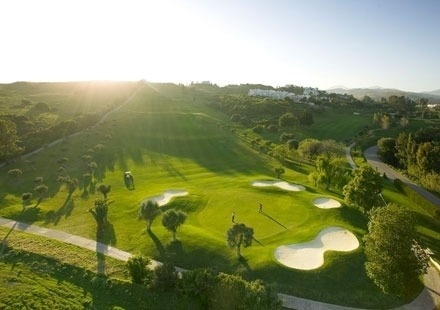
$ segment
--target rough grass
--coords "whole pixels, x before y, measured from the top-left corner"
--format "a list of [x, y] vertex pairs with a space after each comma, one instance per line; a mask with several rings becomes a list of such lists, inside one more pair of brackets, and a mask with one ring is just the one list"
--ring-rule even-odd
[[[197, 309], [198, 305], [193, 301], [173, 293], [148, 290], [144, 287], [131, 284], [128, 280], [125, 263], [109, 258], [104, 258], [107, 276], [103, 278], [96, 275], [97, 258], [96, 253], [56, 241], [19, 232], [14, 232], [10, 235], [9, 242], [10, 249], [0, 261], [0, 309], [128, 309], [190, 309]], [[4, 228], [0, 228], [0, 234], [3, 235], [8, 231]]]

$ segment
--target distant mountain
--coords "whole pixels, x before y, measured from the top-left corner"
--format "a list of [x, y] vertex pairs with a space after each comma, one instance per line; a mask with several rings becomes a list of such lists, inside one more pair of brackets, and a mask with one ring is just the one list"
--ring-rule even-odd
[[400, 96], [404, 96], [412, 99], [417, 101], [421, 98], [426, 98], [430, 104], [440, 104], [440, 89], [432, 92], [418, 93], [412, 92], [408, 92], [396, 89], [380, 88], [355, 88], [351, 89], [339, 88], [332, 88], [332, 89], [325, 90], [329, 93], [333, 93], [353, 95], [356, 98], [361, 99], [365, 96], [369, 96], [378, 102], [382, 97], [387, 98], [393, 95]]
[[437, 90], [426, 92], [425, 93], [433, 95], [440, 96], [440, 89]]

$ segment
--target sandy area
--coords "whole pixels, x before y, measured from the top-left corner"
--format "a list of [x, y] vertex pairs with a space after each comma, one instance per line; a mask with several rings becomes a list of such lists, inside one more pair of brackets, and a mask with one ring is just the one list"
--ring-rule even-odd
[[284, 181], [253, 181], [250, 185], [257, 187], [263, 187], [274, 186], [289, 191], [305, 191], [305, 187], [301, 185], [294, 184], [288, 183]]
[[157, 202], [159, 206], [162, 206], [168, 203], [173, 197], [182, 196], [188, 195], [188, 191], [182, 190], [170, 190], [166, 191], [162, 194], [157, 196], [146, 198], [149, 200], [153, 200]]
[[338, 227], [329, 227], [319, 232], [318, 236], [311, 241], [304, 243], [279, 246], [275, 250], [275, 258], [282, 264], [290, 268], [305, 270], [309, 270], [318, 268], [324, 264], [324, 252], [332, 250], [335, 251], [352, 251], [359, 247], [359, 242], [355, 235], [346, 229]]
[[322, 209], [339, 208], [341, 207], [341, 203], [336, 200], [330, 198], [322, 197], [318, 197], [313, 200], [313, 204], [317, 207]]

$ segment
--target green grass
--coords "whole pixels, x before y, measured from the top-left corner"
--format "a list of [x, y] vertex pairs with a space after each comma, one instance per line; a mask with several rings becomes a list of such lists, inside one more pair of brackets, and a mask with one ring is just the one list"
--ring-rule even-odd
[[[277, 284], [280, 292], [336, 304], [372, 308], [388, 308], [403, 304], [407, 299], [399, 299], [381, 293], [366, 276], [363, 266], [365, 259], [361, 248], [350, 253], [328, 252], [324, 267], [311, 271], [289, 270], [276, 262], [272, 254], [276, 246], [312, 240], [322, 229], [331, 226], [341, 226], [350, 230], [361, 240], [367, 230], [366, 219], [357, 211], [345, 206], [340, 209], [321, 210], [312, 205], [313, 198], [320, 196], [332, 197], [341, 201], [341, 195], [312, 187], [306, 176], [312, 168], [306, 165], [298, 166], [296, 170], [286, 169], [284, 180], [306, 186], [306, 192], [288, 192], [275, 188], [253, 188], [251, 181], [274, 179], [273, 169], [280, 164], [253, 150], [230, 130], [228, 117], [210, 108], [199, 100], [194, 101], [192, 96], [170, 86], [155, 85], [155, 89], [147, 87], [127, 104], [98, 126], [31, 157], [3, 168], [0, 177], [0, 216], [18, 219], [21, 212], [21, 193], [32, 191], [34, 178], [42, 175], [49, 188], [48, 196], [35, 208], [29, 207], [21, 218], [25, 221], [94, 239], [96, 226], [93, 218], [87, 211], [100, 196], [93, 188], [101, 183], [112, 185], [109, 199], [114, 201], [110, 208], [108, 217], [110, 224], [106, 234], [107, 242], [123, 250], [161, 260], [165, 257], [171, 258], [177, 266], [190, 269], [198, 267], [214, 267], [219, 270], [243, 275], [247, 279], [259, 278]], [[179, 230], [177, 236], [180, 242], [172, 243], [172, 234], [164, 229], [159, 218], [153, 224], [151, 234], [145, 231], [146, 223], [137, 220], [137, 211], [140, 202], [149, 197], [160, 194], [169, 189], [183, 189], [189, 192], [188, 196], [176, 198], [163, 209], [174, 207], [188, 212], [188, 220]], [[322, 138], [341, 139], [363, 127], [369, 117], [350, 113], [344, 115], [330, 112], [315, 118], [315, 124], [302, 134]], [[68, 192], [56, 182], [58, 165], [57, 160], [64, 157], [69, 159], [64, 166], [69, 175], [80, 180], [87, 169], [80, 157], [89, 153], [98, 164], [95, 174], [96, 186], [82, 184], [67, 202]], [[235, 256], [235, 252], [226, 246], [226, 232], [231, 225], [231, 214], [234, 210], [236, 220], [254, 228], [256, 240], [252, 246], [241, 251], [247, 261], [239, 262]], [[416, 214], [420, 214], [419, 231], [432, 245], [438, 240], [439, 224], [423, 217], [423, 210], [410, 205]], [[135, 181], [135, 190], [129, 190], [124, 186], [123, 173], [128, 170], [132, 171]], [[391, 187], [386, 187], [385, 198], [409, 204]], [[7, 169], [20, 168], [24, 175], [12, 181], [6, 174]], [[258, 213], [258, 202], [263, 203], [267, 216]], [[92, 151], [99, 142], [105, 146], [102, 151]]]
[[[125, 267], [125, 263], [108, 257], [104, 258], [104, 262], [109, 282], [105, 285], [98, 285], [99, 278], [96, 273], [97, 258], [96, 253], [56, 241], [15, 231], [10, 236], [8, 240], [11, 248], [0, 261], [0, 309], [87, 309], [86, 305], [93, 305], [94, 309], [171, 309], [198, 309], [197, 304], [193, 301], [173, 293], [149, 290], [144, 287], [131, 284]], [[4, 235], [8, 230], [4, 228], [0, 228], [0, 234]]]

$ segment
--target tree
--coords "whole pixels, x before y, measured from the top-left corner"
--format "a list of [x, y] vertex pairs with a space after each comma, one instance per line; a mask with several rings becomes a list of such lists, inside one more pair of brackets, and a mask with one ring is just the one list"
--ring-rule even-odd
[[153, 221], [161, 212], [160, 208], [157, 202], [152, 200], [148, 200], [143, 202], [142, 202], [139, 208], [138, 215], [138, 219], [143, 219], [148, 222], [147, 223], [147, 230], [150, 232]]
[[418, 244], [415, 240], [417, 235], [415, 227], [415, 220], [410, 211], [395, 204], [391, 204], [386, 207], [371, 209], [370, 216], [370, 220], [368, 224], [368, 234], [364, 237], [366, 261], [365, 266], [367, 274], [382, 291], [399, 295], [404, 295], [414, 282], [418, 280], [419, 275], [426, 273], [429, 263], [429, 257], [426, 253]]
[[319, 140], [311, 138], [309, 138], [303, 140], [299, 142], [298, 149], [299, 154], [304, 157], [311, 159], [314, 159], [319, 153], [321, 144]]
[[102, 184], [98, 186], [98, 190], [104, 197], [104, 199], [107, 199], [108, 194], [111, 190], [111, 185], [108, 185]]
[[23, 208], [29, 204], [32, 197], [32, 193], [26, 192], [27, 193], [23, 193], [21, 197], [22, 199], [22, 204]]
[[388, 164], [395, 166], [399, 163], [398, 162], [397, 159], [395, 155], [396, 149], [396, 143], [395, 139], [391, 138], [385, 138], [385, 137], [378, 140], [377, 143], [379, 154], [383, 161]]
[[242, 223], [235, 223], [227, 232], [227, 243], [230, 248], [236, 247], [237, 258], [241, 258], [241, 246], [247, 247], [252, 245], [253, 236], [254, 232], [253, 228], [249, 227]]
[[196, 269], [188, 271], [183, 273], [179, 282], [179, 288], [183, 295], [196, 299], [200, 304], [202, 309], [208, 309], [212, 308], [212, 298], [218, 282], [216, 275], [212, 270], [203, 268], [204, 269]]
[[278, 122], [280, 127], [283, 127], [292, 126], [295, 124], [296, 120], [296, 118], [292, 113], [288, 112], [279, 117], [279, 121]]
[[277, 178], [280, 179], [283, 174], [285, 173], [285, 169], [281, 167], [277, 167], [279, 168], [275, 168], [274, 170]]
[[182, 211], [173, 209], [170, 209], [163, 213], [162, 219], [162, 223], [165, 228], [173, 233], [173, 240], [175, 243], [176, 239], [176, 234], [177, 230], [185, 221], [187, 217], [186, 213]]
[[40, 184], [34, 188], [34, 191], [38, 193], [39, 197], [38, 203], [40, 203], [42, 200], [44, 196], [47, 192], [48, 190], [48, 186], [44, 185], [45, 184]]
[[22, 174], [22, 170], [20, 169], [12, 169], [8, 171], [8, 176], [16, 178], [20, 177]]
[[313, 138], [309, 138], [301, 141], [298, 146], [298, 151], [301, 156], [306, 157], [310, 159], [316, 159], [317, 155], [321, 155], [325, 157], [329, 160], [334, 157], [340, 156], [344, 155], [344, 147], [342, 144], [330, 139], [331, 140], [323, 140], [321, 141]]
[[94, 218], [97, 224], [97, 234], [98, 238], [96, 239], [100, 239], [104, 237], [104, 232], [107, 222], [108, 206], [114, 201], [108, 202], [106, 201], [108, 200], [103, 200], [97, 199], [99, 200], [95, 200], [95, 202], [94, 207], [89, 209], [88, 212], [90, 212]]
[[417, 165], [422, 172], [430, 172], [432, 171], [436, 173], [440, 173], [440, 160], [439, 162], [440, 154], [440, 143], [424, 142], [419, 145], [417, 150], [416, 157]]
[[298, 121], [300, 125], [312, 125], [314, 122], [313, 115], [311, 111], [309, 110], [302, 110], [298, 115]]
[[340, 157], [335, 158], [331, 159], [323, 155], [319, 155], [315, 162], [316, 169], [316, 173], [312, 172], [310, 179], [317, 185], [316, 183], [321, 183], [325, 185], [326, 191], [333, 184], [337, 185], [337, 187], [342, 187], [346, 182], [347, 165], [346, 160]]
[[422, 119], [424, 119], [427, 111], [429, 110], [428, 105], [428, 99], [424, 98], [420, 98], [418, 106], [420, 110], [420, 114]]
[[365, 166], [354, 170], [354, 174], [353, 177], [343, 189], [344, 200], [348, 205], [352, 205], [358, 208], [365, 213], [374, 207], [379, 206], [383, 203], [379, 195], [382, 189], [382, 176], [370, 166]]
[[23, 148], [18, 146], [19, 139], [18, 138], [17, 131], [15, 123], [8, 120], [0, 119], [0, 161], [8, 160], [16, 155], [20, 154], [23, 150]]
[[274, 287], [266, 284], [260, 280], [251, 281], [247, 281], [238, 275], [231, 275], [223, 273], [219, 273], [217, 276], [217, 284], [213, 293], [213, 305], [221, 305], [220, 309], [254, 309], [258, 310], [269, 309], [281, 309], [281, 302]]

